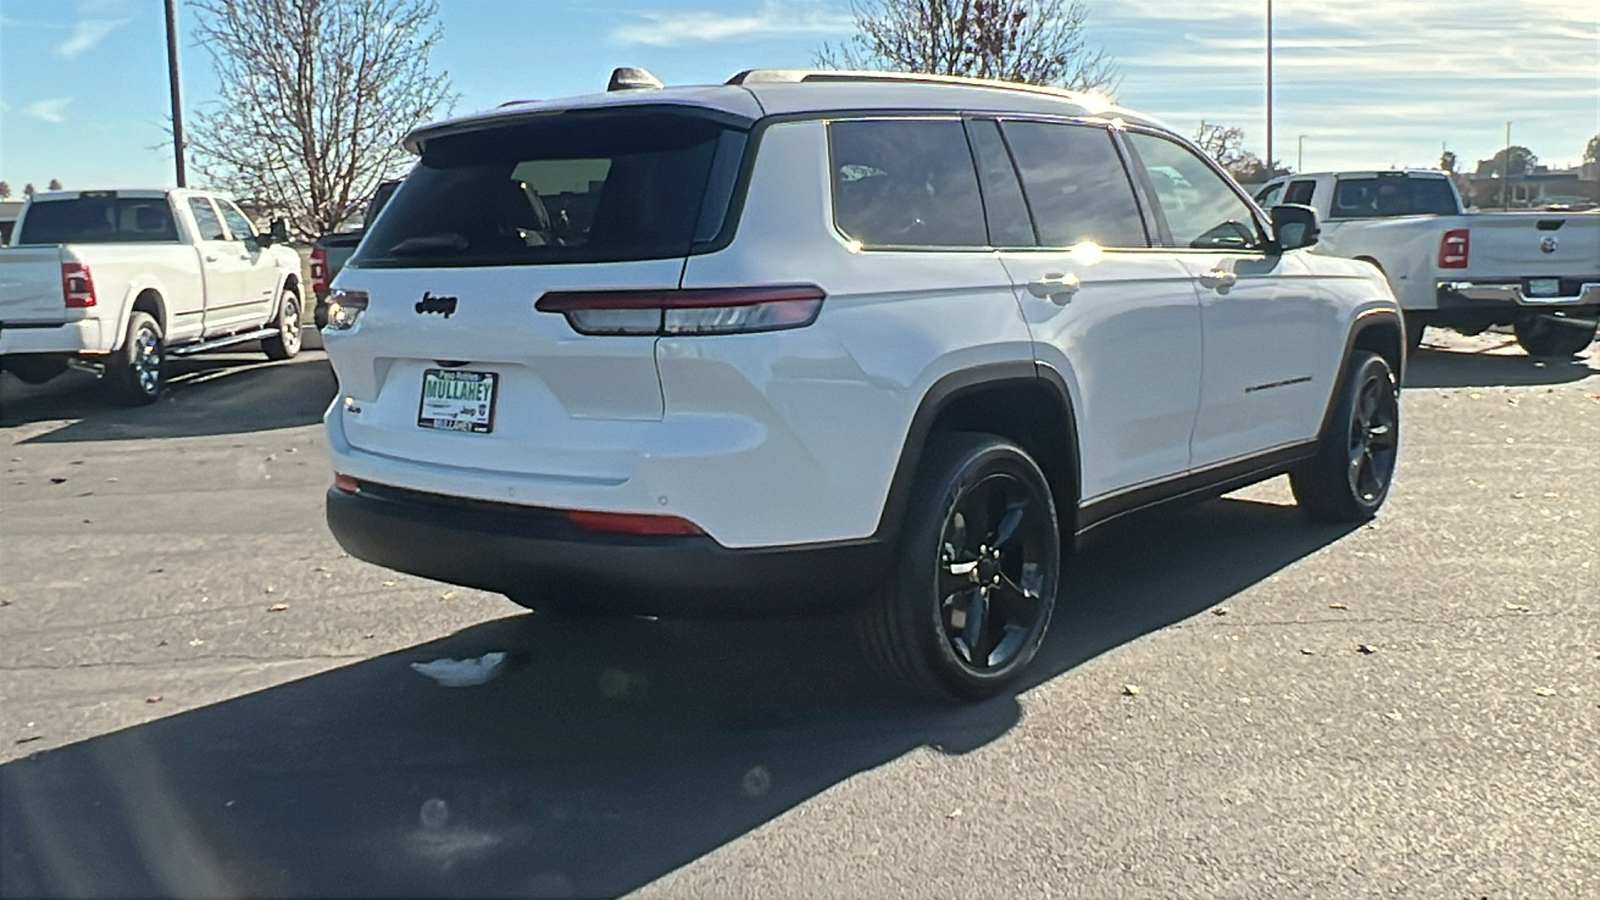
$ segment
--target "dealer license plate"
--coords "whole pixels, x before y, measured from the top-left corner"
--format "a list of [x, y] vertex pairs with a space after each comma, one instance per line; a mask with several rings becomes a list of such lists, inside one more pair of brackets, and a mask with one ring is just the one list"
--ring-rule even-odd
[[488, 433], [492, 430], [497, 379], [496, 373], [460, 370], [426, 369], [423, 376], [418, 422], [419, 427], [473, 433]]
[[1528, 295], [1536, 297], [1553, 297], [1559, 295], [1560, 285], [1559, 279], [1551, 278], [1536, 278], [1528, 280]]

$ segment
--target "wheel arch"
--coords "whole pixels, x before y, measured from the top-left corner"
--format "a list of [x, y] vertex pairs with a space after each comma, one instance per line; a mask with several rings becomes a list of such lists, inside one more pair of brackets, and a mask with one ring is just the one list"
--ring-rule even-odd
[[991, 433], [1013, 440], [1026, 449], [1044, 471], [1056, 503], [1059, 526], [1064, 537], [1074, 534], [1081, 482], [1076, 421], [1070, 392], [1063, 377], [1051, 367], [1021, 360], [954, 371], [935, 382], [924, 395], [912, 419], [890, 487], [875, 537], [891, 541], [897, 539], [928, 441], [937, 433], [966, 431]]
[[1371, 308], [1358, 313], [1352, 323], [1319, 431], [1319, 439], [1330, 427], [1338, 399], [1340, 386], [1344, 384], [1349, 374], [1352, 359], [1357, 351], [1372, 352], [1384, 358], [1394, 372], [1398, 383], [1403, 384], [1406, 358], [1405, 330], [1401, 314], [1394, 308]]
[[164, 335], [169, 335], [171, 323], [168, 319], [166, 299], [161, 285], [154, 282], [136, 282], [129, 286], [118, 320], [112, 350], [120, 349], [125, 340], [128, 325], [134, 312], [144, 312], [153, 317]]

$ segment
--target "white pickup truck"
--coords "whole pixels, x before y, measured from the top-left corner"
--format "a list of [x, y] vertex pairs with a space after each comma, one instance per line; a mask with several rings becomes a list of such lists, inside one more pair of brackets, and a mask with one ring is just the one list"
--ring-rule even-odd
[[100, 373], [115, 396], [129, 404], [153, 403], [163, 387], [165, 359], [256, 340], [270, 359], [288, 359], [300, 350], [302, 309], [299, 255], [287, 246], [282, 222], [275, 222], [270, 233], [258, 233], [230, 197], [215, 192], [180, 190], [55, 191], [33, 195], [24, 208], [10, 246], [0, 250], [0, 365], [27, 383], [41, 383], [73, 366]]
[[1411, 348], [1419, 346], [1426, 326], [1446, 327], [1472, 335], [1494, 326], [1512, 326], [1524, 351], [1536, 357], [1565, 357], [1583, 350], [1594, 340], [1600, 307], [1600, 214], [1544, 211], [1464, 213], [1455, 186], [1445, 172], [1422, 170], [1389, 171], [1298, 174], [1269, 181], [1255, 195], [1264, 209], [1282, 203], [1310, 205], [1317, 211], [1321, 234], [1315, 252], [1366, 260], [1383, 270], [1404, 312]]

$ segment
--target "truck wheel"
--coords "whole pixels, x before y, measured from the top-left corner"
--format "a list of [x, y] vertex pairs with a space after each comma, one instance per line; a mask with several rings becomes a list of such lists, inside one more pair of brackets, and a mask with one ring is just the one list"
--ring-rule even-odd
[[262, 340], [261, 347], [269, 360], [284, 360], [294, 357], [300, 351], [302, 339], [301, 301], [296, 288], [286, 286], [280, 296], [280, 308], [275, 323], [277, 334]]
[[164, 367], [165, 357], [162, 328], [148, 313], [136, 311], [130, 315], [125, 342], [109, 361], [106, 373], [107, 384], [115, 399], [127, 405], [145, 405], [155, 402], [164, 386]]
[[869, 659], [894, 684], [925, 700], [979, 699], [996, 694], [1017, 680], [1042, 643], [1056, 601], [1061, 551], [1059, 527], [1050, 488], [1040, 468], [1024, 449], [1008, 440], [988, 434], [951, 434], [936, 436], [918, 473], [891, 583], [862, 612], [857, 631]]
[[[1564, 358], [1577, 354], [1587, 348], [1596, 339], [1597, 327], [1595, 322], [1567, 321], [1565, 311], [1556, 313], [1534, 315], [1523, 318], [1513, 324], [1517, 341], [1529, 356]], [[1595, 312], [1589, 311], [1588, 316], [1592, 320]]]
[[1380, 356], [1359, 350], [1350, 360], [1349, 372], [1342, 386], [1333, 417], [1314, 458], [1290, 473], [1291, 490], [1305, 513], [1314, 520], [1333, 522], [1363, 522], [1372, 518], [1387, 497], [1396, 463], [1399, 435], [1398, 385], [1389, 364]]

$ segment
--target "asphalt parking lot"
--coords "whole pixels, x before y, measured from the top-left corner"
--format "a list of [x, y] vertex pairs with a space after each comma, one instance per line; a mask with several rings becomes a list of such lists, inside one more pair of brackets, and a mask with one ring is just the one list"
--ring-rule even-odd
[[[1281, 478], [1179, 513], [1148, 516], [1097, 536], [1069, 569], [1070, 592], [1024, 690], [969, 709], [914, 709], [871, 690], [839, 623], [557, 622], [525, 614], [502, 598], [389, 573], [343, 556], [322, 523], [321, 497], [330, 478], [318, 420], [336, 386], [320, 351], [272, 366], [247, 353], [189, 360], [159, 404], [134, 411], [104, 405], [86, 375], [31, 389], [0, 375], [0, 893], [27, 895], [591, 896], [627, 893], [672, 897], [1221, 896], [1595, 897], [1600, 888], [1600, 344], [1573, 362], [1537, 362], [1491, 335], [1435, 339], [1415, 358], [1403, 402], [1403, 450], [1395, 491], [1376, 523], [1354, 529], [1306, 525]], [[416, 663], [505, 653], [493, 680], [447, 689], [411, 668]]]

